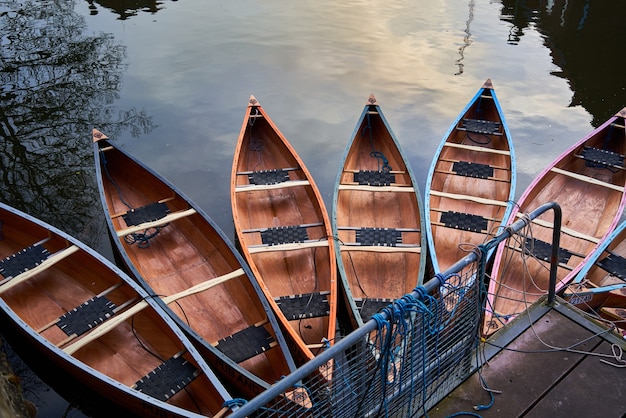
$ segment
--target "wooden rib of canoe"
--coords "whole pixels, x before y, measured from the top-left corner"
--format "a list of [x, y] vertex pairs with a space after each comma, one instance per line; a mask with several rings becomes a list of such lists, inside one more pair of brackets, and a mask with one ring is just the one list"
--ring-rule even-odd
[[296, 368], [295, 363], [264, 295], [246, 263], [230, 241], [214, 222], [199, 207], [168, 181], [115, 144], [99, 131], [93, 130], [94, 152], [100, 194], [110, 232], [123, 261], [136, 279], [150, 294], [157, 295], [168, 311], [220, 377], [237, 395], [250, 399]]
[[[497, 234], [499, 227], [507, 222], [512, 209], [516, 179], [515, 159], [511, 135], [491, 81], [488, 79], [460, 113], [444, 136], [434, 156], [427, 178], [425, 193], [425, 224], [428, 229], [428, 248], [435, 273], [444, 272], [459, 260], [466, 256], [473, 246], [481, 244]], [[491, 257], [493, 250], [486, 256]]]
[[0, 286], [0, 305], [2, 332], [20, 355], [33, 362], [44, 376], [63, 376], [64, 387], [71, 381], [71, 391], [83, 400], [103, 399], [96, 404], [114, 406], [112, 410], [139, 416], [195, 417], [224, 415], [227, 411], [221, 406], [232, 398], [191, 343], [163, 310], [142, 288], [110, 262], [82, 243], [51, 226], [4, 204], [0, 204], [1, 235], [0, 244], [0, 272], [2, 279]]
[[355, 326], [360, 326], [379, 310], [409, 292], [422, 283], [426, 262], [422, 250], [426, 246], [423, 232], [423, 211], [419, 189], [410, 166], [376, 99], [372, 93], [366, 104], [344, 153], [335, 185], [332, 217], [333, 235], [337, 240], [336, 250], [338, 266], [346, 300], [352, 312]]
[[234, 155], [231, 178], [231, 200], [235, 229], [242, 251], [266, 294], [290, 342], [296, 363], [303, 364], [335, 339], [337, 294], [335, 244], [331, 237], [331, 225], [320, 193], [304, 163], [255, 98], [251, 96], [245, 115]]
[[602, 307], [626, 308], [626, 222], [622, 222], [600, 246], [593, 253], [569, 285], [564, 288], [563, 298], [580, 309], [596, 312]]
[[[624, 189], [626, 182], [624, 159], [626, 152], [626, 137], [624, 128], [625, 108], [569, 148], [540, 173], [521, 196], [511, 215], [510, 223], [547, 202], [557, 202], [562, 209], [562, 221], [556, 291], [560, 292], [577, 274], [593, 252], [607, 238], [617, 225], [624, 208]], [[549, 211], [533, 220], [525, 236], [518, 235], [499, 244], [494, 260], [485, 314], [483, 334], [491, 334], [509, 321], [548, 291], [554, 212]]]

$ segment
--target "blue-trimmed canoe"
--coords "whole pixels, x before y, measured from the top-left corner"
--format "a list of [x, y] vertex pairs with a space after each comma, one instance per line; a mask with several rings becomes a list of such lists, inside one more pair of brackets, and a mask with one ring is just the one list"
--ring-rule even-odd
[[580, 309], [596, 311], [604, 307], [611, 308], [626, 308], [626, 221], [620, 224], [611, 234], [593, 253], [569, 285], [564, 288], [563, 298]]
[[138, 284], [98, 253], [67, 234], [33, 217], [0, 203], [1, 238], [0, 243], [0, 324], [3, 335], [23, 359], [58, 391], [91, 412], [112, 415], [155, 417], [189, 417], [212, 416], [229, 411], [222, 404], [233, 399], [181, 330]]
[[231, 176], [231, 202], [235, 230], [244, 255], [266, 295], [290, 344], [296, 362], [299, 366], [312, 358], [335, 340], [337, 309], [337, 269], [330, 220], [320, 193], [309, 171], [302, 160], [256, 99], [251, 95], [246, 109], [234, 154]]
[[[95, 128], [93, 134], [94, 153], [98, 184], [105, 215], [114, 246], [126, 266], [138, 282], [151, 294], [156, 296], [180, 327], [185, 331], [202, 355], [234, 394], [247, 399], [252, 398], [295, 369], [295, 365], [283, 335], [265, 297], [247, 264], [228, 238], [208, 215], [174, 185], [121, 148]], [[171, 301], [173, 294], [186, 295]]]
[[343, 155], [334, 188], [332, 214], [333, 235], [337, 241], [336, 251], [341, 281], [347, 303], [352, 313], [354, 325], [360, 326], [379, 310], [409, 292], [422, 283], [426, 264], [423, 208], [420, 191], [409, 163], [400, 145], [388, 123], [373, 93], [367, 101]]
[[[616, 227], [623, 212], [625, 203], [626, 169], [624, 162], [626, 151], [626, 135], [624, 125], [626, 112], [626, 107], [568, 148], [539, 174], [522, 194], [512, 212], [509, 223], [547, 202], [556, 202], [562, 210], [562, 219], [556, 288], [560, 293], [573, 279], [588, 261], [592, 253], [597, 249]], [[490, 279], [483, 328], [483, 335], [492, 334], [514, 318], [542, 295], [548, 293], [554, 212], [549, 210], [532, 221], [530, 230], [502, 242], [496, 252]]]
[[[435, 274], [445, 271], [462, 258], [475, 246], [487, 241], [498, 232], [498, 228], [507, 222], [512, 209], [516, 180], [516, 166], [512, 139], [504, 116], [491, 81], [488, 79], [454, 121], [438, 146], [428, 173], [425, 191], [425, 222], [428, 233], [428, 248]], [[493, 249], [487, 256], [493, 255]]]

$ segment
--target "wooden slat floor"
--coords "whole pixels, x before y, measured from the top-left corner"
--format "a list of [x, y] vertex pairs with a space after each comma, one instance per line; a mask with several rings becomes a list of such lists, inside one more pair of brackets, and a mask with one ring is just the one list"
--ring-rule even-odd
[[[545, 298], [529, 309], [529, 314], [519, 318], [508, 327], [491, 337], [482, 348], [486, 361], [480, 370], [472, 375], [445, 398], [428, 411], [428, 418], [449, 417], [453, 415], [491, 417], [626, 417], [626, 341], [590, 320], [558, 297], [554, 309], [545, 305]], [[481, 376], [487, 388], [501, 392], [494, 395], [493, 405], [485, 409], [474, 409], [476, 405], [488, 406], [491, 401], [490, 395], [481, 385]], [[622, 361], [586, 353], [599, 353], [609, 355], [620, 347], [623, 351]], [[621, 368], [604, 363], [602, 359], [621, 365]], [[569, 347], [580, 352], [555, 349]]]

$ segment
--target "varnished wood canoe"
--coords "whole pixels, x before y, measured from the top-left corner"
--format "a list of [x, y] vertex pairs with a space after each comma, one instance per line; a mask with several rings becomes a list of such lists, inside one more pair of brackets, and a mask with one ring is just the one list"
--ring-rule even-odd
[[255, 98], [251, 96], [245, 115], [234, 155], [231, 178], [231, 199], [235, 230], [243, 252], [289, 339], [296, 363], [303, 364], [335, 339], [337, 288], [337, 267], [329, 217], [319, 191], [311, 175], [298, 155]]
[[356, 326], [360, 326], [379, 310], [412, 290], [424, 280], [426, 239], [423, 233], [423, 212], [421, 196], [411, 168], [374, 95], [370, 95], [344, 153], [335, 185], [332, 216], [333, 236], [337, 238], [336, 252], [340, 276], [348, 305], [351, 309]]
[[71, 386], [71, 392], [83, 401], [83, 396], [107, 407], [97, 413], [106, 415], [109, 407], [125, 416], [183, 417], [216, 416], [227, 411], [221, 406], [232, 398], [190, 342], [175, 324], [144, 290], [110, 262], [76, 239], [41, 221], [0, 203], [1, 238], [0, 243], [0, 307], [2, 332], [20, 355], [34, 363], [44, 376], [51, 376]]
[[[93, 130], [95, 162], [101, 198], [109, 227], [115, 246], [128, 269], [144, 288], [167, 304], [166, 309], [182, 329], [187, 333], [202, 355], [235, 394], [250, 399], [296, 368], [295, 364], [265, 297], [247, 264], [230, 241], [211, 219], [193, 202], [171, 183], [116, 145], [100, 132]], [[185, 296], [169, 301], [173, 294], [185, 294]]]
[[564, 288], [563, 297], [567, 301], [583, 310], [596, 311], [602, 307], [626, 308], [626, 222], [622, 222], [611, 234], [593, 253], [569, 285]]
[[[562, 221], [556, 291], [560, 292], [577, 274], [593, 252], [614, 230], [624, 209], [624, 189], [626, 182], [624, 159], [626, 152], [626, 137], [624, 129], [625, 108], [569, 148], [539, 174], [521, 196], [511, 215], [510, 223], [547, 202], [557, 202], [562, 209]], [[553, 212], [549, 211], [532, 221], [526, 236], [518, 235], [501, 243], [497, 250], [488, 291], [483, 333], [487, 336], [508, 322], [548, 291], [551, 246], [553, 230]], [[523, 249], [525, 256], [520, 256]]]
[[[428, 230], [428, 248], [435, 274], [445, 271], [459, 260], [466, 256], [472, 247], [487, 241], [498, 232], [498, 228], [508, 220], [515, 192], [516, 174], [514, 150], [508, 127], [491, 81], [488, 79], [454, 121], [444, 136], [434, 156], [427, 178], [425, 192], [425, 223]], [[487, 256], [492, 256], [493, 250]]]

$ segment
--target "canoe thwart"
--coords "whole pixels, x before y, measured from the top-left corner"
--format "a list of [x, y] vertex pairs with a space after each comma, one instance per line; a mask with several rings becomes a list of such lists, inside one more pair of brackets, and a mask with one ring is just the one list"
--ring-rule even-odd
[[340, 246], [340, 251], [363, 251], [383, 253], [391, 253], [395, 254], [404, 253], [412, 253], [421, 254], [421, 245], [417, 244], [398, 244], [394, 246], [370, 245], [369, 246], [356, 243], [342, 243]]
[[395, 182], [395, 174], [389, 171], [360, 170], [360, 171], [354, 173], [354, 182], [360, 185], [379, 186], [389, 186]]
[[488, 231], [488, 226], [489, 220], [482, 216], [473, 214], [451, 211], [441, 213], [440, 221], [445, 227], [475, 232], [479, 232]]
[[509, 203], [504, 201], [499, 201], [491, 199], [483, 198], [476, 196], [458, 194], [442, 192], [435, 190], [430, 191], [431, 196], [443, 197], [458, 200], [467, 200], [487, 205], [507, 207]]
[[124, 229], [117, 231], [117, 235], [120, 237], [144, 230], [164, 225], [168, 223], [196, 213], [195, 209], [192, 208], [188, 209], [170, 213], [166, 216], [154, 221], [147, 222]]
[[470, 119], [462, 119], [461, 126], [457, 128], [469, 132], [482, 134], [489, 135], [495, 135], [502, 134], [499, 132], [500, 126], [500, 122], [486, 120]]
[[459, 161], [453, 163], [452, 171], [458, 175], [468, 177], [485, 179], [494, 178], [494, 168], [487, 164], [475, 163], [463, 161]]
[[279, 189], [289, 187], [307, 186], [311, 183], [307, 180], [289, 180], [284, 182], [269, 184], [258, 184], [237, 185], [235, 188], [235, 192], [244, 192], [253, 191], [266, 190]]
[[278, 297], [274, 300], [288, 320], [294, 320], [312, 318], [326, 316], [330, 315], [330, 307], [328, 299], [330, 292], [327, 291], [323, 292], [317, 292]]
[[0, 274], [7, 279], [18, 275], [37, 266], [50, 256], [50, 252], [44, 247], [38, 244], [26, 248], [11, 255], [0, 261]]
[[626, 280], [626, 259], [616, 254], [611, 254], [606, 257], [598, 261], [596, 264], [597, 265], [610, 274], [623, 280]]
[[502, 155], [508, 155], [512, 154], [507, 150], [495, 149], [482, 146], [472, 145], [460, 144], [449, 142], [447, 142], [442, 145], [447, 147], [463, 149], [471, 151], [491, 153]]
[[[265, 227], [263, 228], [259, 228], [245, 229], [241, 231], [244, 233], [255, 233], [267, 231], [267, 230], [273, 228], [271, 227], [269, 228]], [[306, 228], [317, 227], [324, 226], [324, 223], [318, 222], [315, 223], [303, 224], [298, 225], [301, 226], [299, 227]]]
[[104, 296], [97, 296], [92, 298], [60, 317], [56, 324], [66, 335], [70, 336], [74, 335], [79, 336], [102, 323], [114, 315], [116, 306], [114, 303]]
[[588, 176], [565, 170], [561, 169], [557, 167], [551, 167], [550, 171], [577, 179], [578, 180], [586, 182], [592, 184], [609, 188], [624, 193], [624, 187], [620, 186], [610, 183]]
[[219, 350], [230, 358], [236, 363], [240, 363], [264, 352], [276, 345], [275, 340], [263, 325], [254, 325], [237, 332], [218, 341], [214, 346]]
[[200, 373], [194, 365], [181, 356], [174, 356], [164, 362], [134, 384], [133, 388], [145, 394], [165, 402], [174, 395], [182, 390], [196, 378]]
[[134, 226], [149, 222], [156, 221], [165, 217], [171, 212], [165, 203], [155, 202], [138, 208], [131, 209], [121, 216], [127, 225], [128, 226]]
[[355, 298], [355, 302], [358, 310], [364, 322], [368, 321], [372, 316], [388, 306], [393, 303], [394, 299], [380, 298]]
[[579, 157], [584, 158], [586, 166], [596, 168], [620, 169], [624, 169], [624, 155], [611, 151], [598, 148], [585, 146]]
[[328, 240], [325, 239], [321, 240], [308, 240], [303, 242], [299, 242], [279, 244], [269, 245], [271, 244], [253, 245], [248, 246], [248, 252], [251, 254], [269, 251], [286, 251], [299, 250], [308, 248], [323, 247], [329, 245]]

